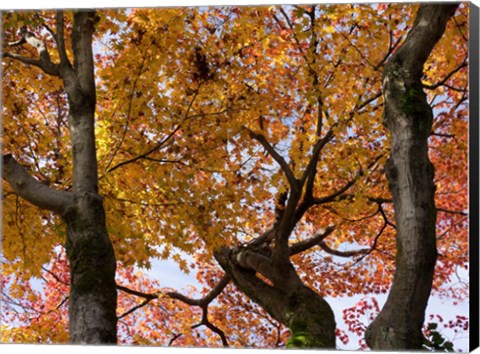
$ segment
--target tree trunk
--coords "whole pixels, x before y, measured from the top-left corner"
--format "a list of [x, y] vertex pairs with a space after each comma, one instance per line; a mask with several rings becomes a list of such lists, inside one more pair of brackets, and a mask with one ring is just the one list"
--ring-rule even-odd
[[77, 196], [74, 205], [70, 207], [64, 215], [67, 226], [67, 240], [66, 247], [70, 268], [71, 276], [69, 306], [69, 314], [70, 342], [79, 344], [116, 343], [116, 302], [117, 296], [115, 278], [115, 270], [116, 266], [113, 248], [105, 227], [105, 216], [101, 198], [95, 193]]
[[428, 142], [433, 120], [433, 112], [427, 101], [421, 82], [423, 66], [434, 46], [442, 36], [449, 18], [453, 15], [458, 4], [451, 5], [421, 5], [414, 24], [405, 41], [386, 66], [383, 75], [384, 109], [384, 123], [391, 133], [392, 144], [390, 157], [386, 165], [386, 173], [393, 199], [395, 211], [397, 252], [396, 257], [396, 271], [392, 287], [384, 307], [379, 315], [367, 329], [366, 340], [371, 349], [378, 350], [421, 349], [423, 342], [422, 328], [426, 308], [430, 294], [437, 254], [435, 229], [436, 219], [436, 209], [434, 201], [435, 187], [433, 180], [435, 170], [428, 157]]
[[[275, 269], [269, 268], [271, 264], [267, 259], [265, 252], [257, 253], [247, 248], [229, 250], [224, 247], [220, 252], [216, 252], [216, 258], [224, 270], [230, 275], [234, 282], [250, 299], [258, 304], [275, 319], [289, 328], [291, 336], [286, 347], [309, 348], [336, 348], [336, 338], [335, 333], [336, 325], [333, 311], [329, 305], [322, 297], [306, 286], [301, 281], [291, 263]], [[271, 272], [275, 281], [267, 283], [257, 275], [253, 267], [258, 267], [263, 275]], [[243, 253], [248, 253], [248, 255], [238, 257]]]
[[112, 244], [106, 230], [105, 213], [101, 197], [98, 193], [98, 183], [94, 125], [94, 119], [96, 99], [92, 45], [92, 41], [96, 17], [95, 12], [86, 12], [80, 11], [75, 13], [72, 35], [74, 58], [73, 69], [70, 63], [63, 62], [60, 71], [63, 77], [70, 107], [69, 118], [70, 132], [73, 150], [73, 191], [75, 195], [75, 203], [64, 213], [63, 217], [67, 225], [67, 239], [66, 248], [71, 274], [71, 284], [69, 304], [70, 328], [70, 342], [75, 343], [116, 343], [116, 327], [117, 321], [116, 312], [117, 296], [115, 278], [116, 263]]
[[68, 57], [65, 46], [63, 12], [58, 11], [56, 19], [57, 23], [57, 31], [54, 35], [60, 60], [59, 65], [51, 62], [46, 45], [32, 34], [27, 31], [30, 41], [18, 41], [27, 43], [34, 42], [40, 59], [34, 60], [11, 54], [6, 56], [38, 67], [48, 74], [60, 77], [63, 81], [65, 90], [68, 96], [69, 114], [69, 127], [73, 153], [73, 182], [71, 192], [61, 191], [47, 187], [29, 175], [23, 167], [10, 155], [3, 156], [4, 168], [4, 177], [18, 195], [38, 207], [50, 210], [60, 215], [67, 225], [67, 240], [65, 245], [70, 267], [71, 278], [69, 304], [70, 343], [87, 344], [116, 343], [116, 312], [117, 296], [115, 278], [116, 264], [113, 247], [106, 230], [105, 213], [101, 197], [98, 193], [98, 181], [94, 126], [96, 96], [92, 42], [96, 18], [95, 11], [74, 11], [72, 33], [73, 66]]

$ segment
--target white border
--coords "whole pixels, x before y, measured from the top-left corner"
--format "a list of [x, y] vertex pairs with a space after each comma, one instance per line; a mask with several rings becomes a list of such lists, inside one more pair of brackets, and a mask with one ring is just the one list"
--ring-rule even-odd
[[[237, 0], [178, 0], [174, 1], [170, 0], [138, 0], [134, 1], [130, 0], [69, 0], [68, 2], [57, 0], [44, 0], [40, 2], [37, 0], [18, 0], [14, 1], [5, 1], [0, 4], [0, 10], [13, 9], [65, 8], [97, 8], [101, 7], [105, 8], [120, 7], [159, 7], [182, 6], [228, 5], [251, 5], [274, 4], [292, 4], [309, 3], [313, 2], [318, 3], [366, 3], [389, 2], [394, 1], [382, 1], [368, 0], [364, 1], [358, 0], [351, 1], [347, 0], [334, 0], [330, 1], [320, 0], [313, 1], [309, 0]], [[480, 7], [480, 0], [474, 0], [473, 3]], [[451, 2], [451, 0], [438, 0], [437, 2]], [[413, 1], [400, 0], [394, 2], [411, 2]]]

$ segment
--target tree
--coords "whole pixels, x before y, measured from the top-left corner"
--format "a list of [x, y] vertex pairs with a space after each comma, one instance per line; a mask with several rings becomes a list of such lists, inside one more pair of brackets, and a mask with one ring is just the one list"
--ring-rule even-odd
[[391, 156], [386, 165], [386, 171], [395, 208], [397, 254], [396, 271], [389, 297], [380, 314], [371, 325], [367, 334], [367, 342], [372, 349], [395, 349], [422, 348], [423, 340], [422, 328], [424, 321], [424, 315], [430, 294], [437, 254], [435, 225], [436, 220], [434, 168], [428, 157], [428, 137], [430, 136], [433, 122], [433, 113], [422, 87], [423, 67], [434, 46], [441, 37], [445, 29], [447, 21], [452, 17], [458, 5], [420, 6], [415, 22], [405, 41], [388, 62], [383, 72], [383, 88], [385, 105], [384, 122], [392, 134], [392, 145]]
[[96, 99], [92, 42], [96, 18], [94, 12], [79, 11], [73, 14], [73, 24], [71, 32], [71, 48], [73, 56], [73, 64], [67, 53], [64, 31], [64, 16], [62, 12], [57, 12], [56, 23], [56, 32], [49, 30], [56, 43], [60, 63], [53, 63], [45, 43], [23, 27], [19, 32], [21, 39], [9, 45], [14, 46], [28, 44], [37, 50], [38, 60], [7, 52], [3, 56], [41, 69], [45, 74], [60, 77], [67, 95], [69, 129], [72, 148], [72, 163], [73, 167], [71, 191], [63, 191], [50, 188], [31, 177], [21, 165], [9, 154], [3, 156], [4, 176], [15, 193], [39, 208], [50, 210], [59, 215], [68, 227], [65, 246], [69, 260], [71, 276], [70, 282], [69, 315], [71, 343], [116, 343], [116, 309], [115, 258], [113, 248], [107, 233], [102, 198], [98, 193], [98, 183], [94, 128], [94, 119]]
[[[380, 117], [383, 105], [393, 140], [391, 161], [396, 161], [395, 123], [398, 115], [381, 97], [382, 71], [387, 78], [396, 58], [409, 55], [408, 45], [422, 21], [405, 21], [415, 8], [407, 5], [373, 5], [303, 6], [149, 10], [97, 12], [96, 37], [88, 31], [96, 43], [108, 42], [108, 47], [95, 49], [97, 104], [96, 134], [99, 188], [108, 217], [105, 227], [101, 210], [94, 214], [100, 235], [111, 237], [117, 260], [117, 286], [121, 295], [117, 313], [121, 340], [145, 344], [245, 345], [335, 347], [336, 326], [334, 314], [324, 297], [357, 294], [386, 293], [392, 280], [395, 261], [395, 244], [403, 245], [404, 236], [395, 181], [389, 172], [390, 194], [383, 170], [390, 148]], [[34, 164], [37, 177], [63, 191], [39, 202], [15, 188], [6, 187], [5, 206], [7, 273], [23, 275], [9, 281], [10, 299], [36, 291], [21, 283], [47, 268], [47, 295], [53, 297], [51, 277], [65, 280], [66, 268], [55, 268], [52, 260], [61, 259], [62, 226], [49, 213], [35, 218], [35, 210], [16, 197], [15, 193], [40, 207], [50, 206], [57, 195], [67, 199], [79, 193], [74, 187], [82, 176], [70, 181], [69, 151], [73, 145], [73, 177], [79, 163], [73, 137], [79, 132], [71, 122], [72, 146], [68, 143], [63, 117], [68, 105], [73, 113], [71, 95], [63, 96], [61, 82], [39, 73], [37, 68], [19, 66], [18, 60], [54, 72], [78, 54], [61, 40], [64, 27], [75, 33], [77, 14], [63, 22], [63, 13], [7, 14], [6, 37], [23, 24], [49, 31], [56, 40], [58, 53], [40, 51], [36, 59], [12, 53], [5, 56], [5, 117], [23, 117], [6, 121], [6, 147], [25, 163]], [[409, 111], [412, 100], [426, 109], [423, 88], [434, 92], [428, 96], [439, 113], [432, 130], [427, 124], [417, 138], [421, 151], [413, 157], [427, 161], [426, 148], [428, 140], [437, 172], [438, 228], [443, 228], [438, 249], [444, 250], [432, 288], [450, 295], [443, 287], [457, 267], [468, 261], [464, 250], [451, 246], [465, 241], [465, 158], [466, 38], [464, 33], [468, 7], [462, 6], [428, 60], [421, 82], [423, 64], [433, 47], [415, 63], [414, 90], [408, 90], [399, 104], [407, 118], [418, 122], [419, 111]], [[184, 271], [189, 269], [184, 253], [194, 254], [200, 279], [208, 288], [198, 300], [151, 282], [132, 271], [132, 266], [148, 268], [154, 258], [173, 258]], [[409, 337], [382, 342], [377, 335], [391, 325], [388, 302], [366, 336], [372, 348], [418, 348], [435, 259], [434, 253], [426, 257], [428, 265], [424, 295], [413, 299], [418, 320], [406, 330]], [[396, 252], [398, 269], [390, 297], [394, 298], [402, 276], [402, 247]], [[430, 226], [426, 231], [432, 243], [435, 208], [431, 187], [428, 202]], [[417, 16], [429, 16], [443, 6], [423, 6]], [[67, 219], [67, 240], [73, 239], [74, 215]], [[31, 326], [21, 333], [34, 333], [42, 340], [49, 334]], [[62, 301], [57, 299], [43, 316], [47, 322]], [[203, 337], [191, 336], [195, 328], [208, 328]], [[45, 45], [38, 30], [29, 39]], [[32, 237], [40, 226], [46, 230], [42, 238]], [[76, 267], [72, 267], [72, 295], [75, 291]], [[439, 39], [450, 13], [437, 28]], [[72, 264], [72, 244], [67, 242], [66, 251]], [[454, 148], [460, 159], [444, 156]], [[232, 311], [243, 314], [233, 319], [225, 315]], [[7, 155], [5, 166], [17, 164]], [[34, 308], [45, 299], [37, 294]], [[426, 175], [426, 185], [432, 186], [432, 175]], [[93, 116], [90, 110], [89, 127], [93, 132]], [[76, 312], [70, 312], [70, 323], [75, 323]], [[99, 195], [93, 185], [87, 195]], [[384, 82], [384, 93], [393, 89]], [[19, 338], [18, 331], [13, 331], [10, 338]], [[101, 292], [112, 301], [113, 293]], [[90, 168], [95, 154], [90, 149]], [[126, 294], [139, 297], [136, 303]], [[41, 184], [27, 178], [34, 187]]]

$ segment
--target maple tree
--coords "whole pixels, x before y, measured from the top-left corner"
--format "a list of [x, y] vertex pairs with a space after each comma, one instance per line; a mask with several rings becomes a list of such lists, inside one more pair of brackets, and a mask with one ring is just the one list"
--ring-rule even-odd
[[[63, 12], [4, 13], [4, 36], [8, 41], [3, 55], [4, 129], [4, 220], [2, 296], [13, 327], [2, 328], [2, 340], [51, 342], [114, 343], [121, 343], [223, 346], [283, 346], [336, 347], [336, 337], [343, 338], [325, 296], [386, 293], [394, 282], [387, 303], [369, 327], [352, 322], [349, 330], [365, 332], [368, 345], [374, 349], [422, 348], [425, 309], [431, 289], [443, 295], [465, 299], [469, 289], [446, 286], [457, 268], [468, 266], [466, 197], [468, 6], [411, 5], [381, 4], [367, 5], [182, 8]], [[194, 267], [204, 288], [201, 299], [166, 288], [137, 271], [158, 258], [175, 260], [184, 271]], [[397, 123], [404, 120], [411, 131], [415, 153], [399, 156], [407, 139], [398, 139]], [[42, 292], [30, 284], [33, 277], [44, 277]], [[408, 226], [412, 214], [424, 228]], [[382, 111], [393, 142], [382, 121]], [[435, 167], [434, 178], [431, 169], [428, 154]], [[59, 329], [52, 334], [51, 322]]]

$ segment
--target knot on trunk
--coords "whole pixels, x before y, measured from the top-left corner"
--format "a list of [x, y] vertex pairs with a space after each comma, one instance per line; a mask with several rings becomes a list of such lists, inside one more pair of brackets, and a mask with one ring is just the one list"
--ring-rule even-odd
[[270, 247], [267, 243], [261, 243], [263, 244], [252, 246], [254, 245], [245, 245], [238, 247], [233, 248], [231, 251], [231, 259], [233, 263], [241, 268], [253, 271], [262, 273], [261, 269], [267, 267], [271, 267], [271, 258], [272, 251]]
[[74, 193], [74, 202], [65, 209], [61, 216], [67, 224], [72, 221], [80, 219], [86, 222], [91, 221], [91, 222], [95, 221], [102, 220], [105, 216], [103, 205], [103, 199], [98, 193], [90, 192], [84, 192], [80, 193]]

